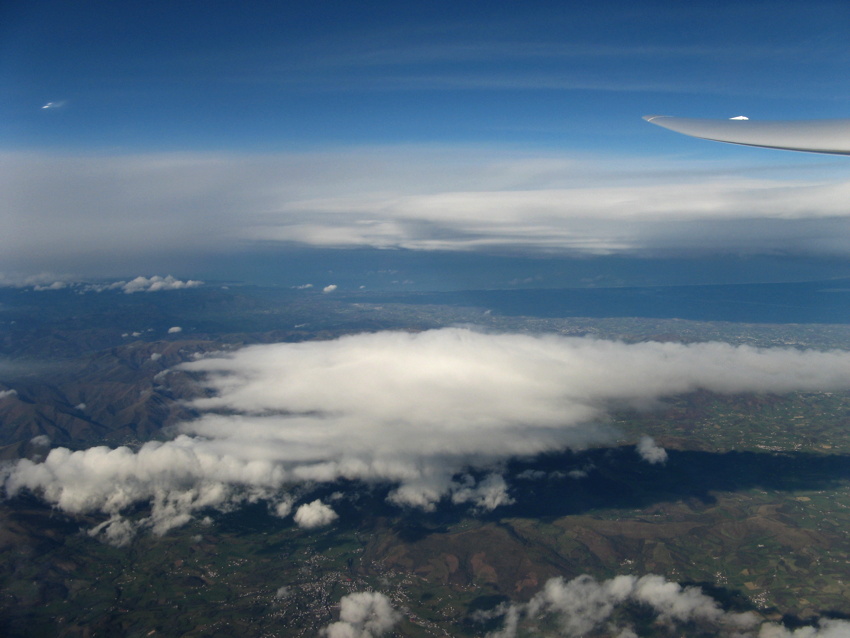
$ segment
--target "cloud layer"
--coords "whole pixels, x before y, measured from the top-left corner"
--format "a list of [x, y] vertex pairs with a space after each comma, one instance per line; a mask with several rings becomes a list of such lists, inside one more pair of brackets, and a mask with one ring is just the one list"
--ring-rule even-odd
[[613, 620], [614, 612], [624, 604], [637, 604], [652, 611], [655, 623], [669, 627], [672, 633], [679, 624], [696, 623], [705, 634], [733, 638], [841, 638], [850, 635], [850, 622], [835, 620], [823, 620], [818, 627], [805, 627], [791, 631], [775, 623], [762, 623], [754, 613], [736, 613], [724, 611], [716, 601], [696, 587], [683, 587], [660, 576], [651, 574], [640, 577], [624, 575], [600, 582], [586, 574], [566, 582], [563, 578], [553, 578], [527, 603], [506, 604], [490, 612], [478, 613], [479, 620], [502, 617], [502, 628], [488, 635], [492, 638], [514, 638], [519, 635], [552, 636], [575, 638], [603, 629], [610, 635], [622, 638], [638, 638], [630, 626], [618, 626]]
[[[384, 332], [351, 336], [329, 341], [259, 345], [181, 365], [181, 369], [199, 375], [214, 395], [192, 402], [202, 417], [182, 425], [173, 441], [147, 443], [137, 451], [99, 447], [73, 452], [63, 448], [53, 449], [41, 464], [22, 460], [6, 471], [5, 488], [12, 496], [25, 488], [41, 493], [46, 500], [70, 513], [103, 512], [117, 525], [131, 504], [150, 503], [151, 516], [135, 523], [161, 533], [208, 507], [227, 509], [246, 501], [267, 500], [273, 512], [286, 517], [296, 504], [287, 491], [298, 485], [349, 479], [394, 485], [390, 500], [399, 505], [433, 509], [441, 498], [487, 510], [512, 502], [510, 487], [498, 469], [510, 458], [581, 446], [610, 436], [604, 421], [611, 406], [649, 406], [660, 398], [703, 388], [720, 393], [824, 391], [850, 388], [850, 353], [735, 347], [722, 343], [683, 344], [654, 342], [633, 344], [593, 339], [481, 333], [465, 329], [443, 329], [420, 333]], [[307, 527], [329, 524], [337, 515], [319, 500], [296, 508], [297, 523]], [[664, 451], [647, 438], [640, 445], [647, 460], [661, 462]]]
[[122, 280], [109, 283], [95, 283], [75, 282], [70, 275], [58, 276], [54, 274], [45, 272], [39, 274], [16, 278], [0, 274], [0, 287], [32, 287], [34, 291], [42, 291], [59, 290], [71, 288], [80, 293], [120, 290], [127, 294], [131, 294], [139, 292], [156, 292], [198, 287], [203, 285], [204, 281], [194, 280], [180, 280], [171, 275], [163, 276], [155, 275], [150, 277], [138, 276], [128, 281]]
[[124, 274], [128, 262], [150, 268], [165, 258], [216, 254], [293, 242], [316, 247], [370, 247], [460, 251], [505, 249], [535, 253], [664, 255], [669, 254], [850, 254], [850, 219], [846, 206], [850, 184], [843, 176], [829, 178], [827, 168], [811, 179], [802, 167], [790, 179], [780, 170], [694, 163], [688, 171], [664, 159], [591, 157], [459, 148], [430, 149], [397, 147], [349, 151], [260, 156], [169, 154], [110, 157], [71, 157], [19, 153], [0, 155], [0, 191], [5, 194], [6, 212], [0, 224], [0, 271], [77, 270], [86, 264], [98, 266], [98, 274]]

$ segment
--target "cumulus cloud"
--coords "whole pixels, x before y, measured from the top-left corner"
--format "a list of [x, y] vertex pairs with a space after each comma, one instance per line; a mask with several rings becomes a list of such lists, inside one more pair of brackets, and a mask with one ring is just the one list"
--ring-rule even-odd
[[181, 333], [183, 329], [182, 327], [178, 326], [172, 326], [174, 327], [170, 327], [167, 331], [168, 334], [174, 334]]
[[512, 504], [515, 500], [509, 495], [508, 486], [503, 477], [498, 474], [492, 473], [476, 484], [473, 477], [466, 475], [458, 482], [457, 486], [453, 486], [452, 501], [457, 504], [470, 503], [479, 509], [490, 511], [502, 505]]
[[846, 638], [850, 637], [850, 622], [844, 620], [830, 619], [820, 619], [815, 626], [808, 626], [790, 630], [783, 626], [773, 623], [765, 623], [761, 628], [758, 634], [758, 638]]
[[272, 513], [276, 516], [283, 518], [287, 517], [292, 511], [294, 500], [285, 496], [283, 498], [279, 498], [273, 508]]
[[330, 506], [317, 499], [310, 503], [300, 506], [293, 517], [296, 524], [305, 529], [312, 529], [329, 525], [339, 517]]
[[5, 398], [17, 396], [17, 390], [13, 389], [10, 389], [6, 390], [0, 390], [0, 400], [4, 399]]
[[[512, 502], [510, 487], [499, 470], [509, 458], [579, 447], [609, 438], [606, 417], [612, 406], [650, 406], [661, 398], [701, 388], [720, 393], [826, 391], [850, 388], [850, 352], [765, 349], [719, 343], [626, 343], [596, 339], [483, 333], [457, 328], [415, 333], [393, 332], [354, 335], [326, 341], [256, 345], [182, 364], [179, 368], [199, 375], [212, 394], [190, 403], [202, 416], [181, 425], [174, 440], [147, 443], [138, 450], [100, 447], [76, 451], [55, 447], [41, 464], [24, 459], [5, 469], [5, 489], [10, 496], [28, 488], [66, 512], [118, 515], [139, 502], [151, 504], [151, 515], [139, 524], [159, 533], [185, 522], [204, 507], [231, 508], [247, 500], [266, 499], [273, 512], [286, 517], [296, 504], [286, 492], [294, 486], [348, 479], [391, 485], [390, 502], [432, 511], [441, 499], [485, 510]], [[325, 506], [313, 503], [298, 515], [306, 520]], [[662, 450], [647, 440], [643, 445], [658, 460]]]
[[402, 618], [401, 613], [394, 609], [388, 597], [379, 592], [357, 592], [343, 597], [340, 601], [340, 620], [322, 629], [319, 634], [328, 638], [371, 638], [386, 635]]
[[127, 294], [139, 292], [155, 292], [167, 290], [176, 290], [197, 287], [203, 285], [203, 281], [193, 280], [181, 281], [170, 275], [165, 277], [155, 276], [148, 278], [143, 276], [139, 276], [128, 282], [120, 282], [117, 286]]
[[50, 284], [46, 285], [35, 285], [33, 289], [36, 291], [61, 290], [66, 288], [70, 285], [64, 281], [55, 281]]
[[[499, 248], [579, 254], [803, 253], [850, 254], [850, 216], [844, 203], [850, 194], [850, 182], [844, 177], [828, 178], [826, 169], [808, 180], [801, 169], [791, 181], [783, 173], [750, 167], [695, 164], [687, 172], [679, 165], [656, 159], [593, 158], [541, 153], [518, 157], [515, 151], [462, 149], [372, 148], [349, 152], [254, 156], [168, 154], [88, 158], [15, 153], [0, 154], [0, 188], [5, 194], [6, 213], [0, 223], [0, 268], [65, 269], [87, 263], [116, 268], [115, 255], [121, 254], [123, 263], [157, 263], [151, 255], [154, 246], [158, 256], [217, 254], [276, 241], [326, 247], [369, 247], [467, 251]], [[110, 224], [97, 223], [102, 210], [110, 210]]]
[[601, 582], [586, 574], [569, 581], [559, 577], [551, 579], [526, 603], [504, 604], [492, 611], [478, 612], [475, 616], [480, 620], [502, 618], [502, 626], [496, 631], [488, 634], [488, 638], [514, 638], [532, 630], [533, 635], [572, 638], [605, 628], [609, 635], [636, 636], [631, 626], [618, 626], [611, 621], [615, 611], [625, 604], [638, 604], [651, 610], [657, 624], [665, 625], [672, 629], [687, 623], [697, 623], [704, 633], [729, 638], [836, 638], [850, 635], [850, 623], [824, 619], [819, 626], [802, 628], [792, 632], [775, 623], [763, 622], [752, 612], [738, 613], [724, 611], [716, 600], [705, 594], [697, 587], [683, 587], [660, 576], [651, 574], [646, 576], [622, 575]]
[[648, 436], [643, 436], [639, 441], [636, 447], [637, 452], [643, 460], [651, 464], [662, 464], [666, 462], [668, 457], [665, 449], [657, 445], [653, 438]]
[[335, 292], [333, 291], [337, 290], [338, 286], [334, 284], [330, 284], [332, 285], [325, 286], [322, 291], [322, 292], [327, 294], [328, 293]]
[[74, 278], [68, 274], [59, 275], [51, 272], [42, 272], [34, 274], [23, 275], [15, 273], [6, 273], [0, 272], [0, 287], [15, 287], [17, 288], [30, 287], [37, 291], [54, 290], [62, 289], [71, 285]]
[[124, 547], [130, 544], [137, 532], [137, 528], [133, 523], [119, 515], [112, 515], [109, 520], [95, 526], [87, 532], [90, 537], [100, 537], [106, 542], [117, 547]]
[[140, 276], [128, 281], [124, 280], [107, 283], [88, 283], [81, 281], [70, 275], [57, 275], [50, 273], [42, 273], [26, 276], [13, 276], [0, 273], [0, 286], [9, 287], [31, 287], [35, 291], [48, 291], [72, 288], [79, 292], [102, 292], [112, 290], [120, 290], [127, 294], [131, 294], [139, 292], [154, 292], [198, 287], [203, 285], [204, 281], [194, 280], [180, 280], [170, 275], [164, 277], [156, 275], [149, 278]]

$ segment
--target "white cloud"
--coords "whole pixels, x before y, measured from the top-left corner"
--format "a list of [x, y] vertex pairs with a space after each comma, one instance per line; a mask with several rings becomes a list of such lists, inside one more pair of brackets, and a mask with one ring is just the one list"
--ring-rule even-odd
[[113, 515], [110, 519], [94, 527], [87, 532], [89, 536], [94, 537], [100, 536], [108, 543], [117, 547], [123, 547], [129, 545], [136, 535], [137, 529], [131, 522], [123, 518], [119, 515]]
[[0, 272], [0, 287], [28, 287], [32, 286], [34, 290], [39, 291], [62, 289], [72, 284], [73, 276], [66, 274], [60, 275], [50, 272], [42, 272], [34, 274], [24, 275], [16, 273], [6, 273]]
[[48, 285], [35, 285], [33, 289], [36, 291], [40, 291], [59, 290], [67, 288], [70, 285], [64, 281], [55, 281]]
[[10, 389], [6, 390], [0, 390], [0, 400], [4, 399], [5, 398], [17, 396], [17, 390], [13, 389]]
[[[486, 334], [464, 329], [443, 329], [418, 333], [386, 332], [349, 336], [334, 340], [252, 346], [183, 364], [179, 368], [200, 374], [214, 395], [191, 403], [201, 417], [181, 425], [175, 440], [147, 443], [137, 451], [99, 447], [74, 452], [55, 447], [41, 464], [22, 459], [4, 471], [7, 494], [32, 489], [64, 511], [117, 516], [135, 503], [150, 503], [151, 515], [140, 524], [158, 533], [183, 523], [203, 508], [229, 509], [247, 500], [266, 499], [277, 516], [288, 516], [295, 502], [286, 492], [294, 485], [349, 479], [393, 485], [390, 502], [432, 510], [441, 498], [487, 510], [511, 502], [510, 487], [498, 469], [510, 458], [587, 445], [611, 436], [605, 421], [611, 406], [649, 406], [660, 398], [701, 388], [720, 393], [754, 392], [829, 391], [850, 388], [850, 352], [761, 349], [717, 343], [627, 343], [552, 335]], [[321, 508], [314, 504], [300, 516]]]
[[47, 447], [51, 445], [51, 440], [49, 436], [41, 434], [43, 435], [38, 435], [34, 437], [30, 440], [30, 443], [36, 446]]
[[181, 333], [183, 329], [182, 327], [178, 326], [172, 326], [174, 327], [170, 327], [167, 331], [168, 334], [174, 334]]
[[302, 505], [297, 509], [293, 520], [301, 527], [305, 529], [312, 529], [329, 525], [339, 517], [330, 506], [317, 499], [313, 502]]
[[[705, 594], [697, 587], [683, 587], [660, 576], [650, 574], [639, 578], [632, 575], [621, 575], [601, 582], [585, 574], [569, 581], [559, 577], [548, 580], [543, 588], [526, 603], [505, 604], [491, 611], [478, 612], [476, 616], [482, 620], [502, 617], [501, 629], [488, 634], [489, 638], [513, 638], [535, 629], [534, 635], [548, 635], [575, 638], [605, 627], [609, 635], [636, 636], [632, 627], [615, 625], [610, 621], [616, 609], [627, 603], [637, 603], [651, 610], [657, 623], [666, 625], [673, 630], [679, 625], [695, 622], [704, 633], [726, 638], [845, 638], [850, 635], [850, 623], [843, 621], [823, 620], [818, 627], [802, 628], [792, 632], [772, 622], [762, 622], [754, 612], [736, 613], [724, 611], [716, 600]], [[540, 633], [538, 623], [547, 622], [554, 624], [555, 633]]]
[[662, 447], [658, 446], [652, 437], [647, 436], [643, 436], [639, 441], [636, 447], [637, 452], [643, 460], [651, 464], [662, 464], [666, 462], [668, 458], [666, 450]]
[[118, 286], [127, 294], [131, 294], [137, 292], [155, 292], [167, 290], [174, 290], [197, 287], [203, 285], [202, 281], [193, 280], [181, 281], [169, 275], [165, 277], [155, 276], [148, 278], [143, 276], [139, 276], [128, 282], [119, 282]]
[[149, 278], [143, 276], [139, 276], [129, 281], [122, 280], [109, 283], [88, 283], [77, 280], [71, 275], [57, 275], [45, 272], [34, 275], [24, 276], [14, 276], [0, 273], [0, 286], [7, 287], [32, 287], [34, 291], [43, 291], [60, 290], [73, 287], [80, 292], [101, 292], [111, 290], [120, 290], [127, 294], [132, 294], [138, 292], [154, 292], [198, 287], [203, 285], [204, 281], [194, 280], [180, 280], [170, 275], [164, 277], [156, 275]]
[[462, 482], [453, 487], [452, 500], [455, 504], [470, 503], [482, 510], [490, 511], [500, 506], [511, 504], [515, 500], [508, 494], [508, 486], [504, 479], [501, 475], [492, 473], [478, 483], [470, 476], [465, 476]]
[[[167, 154], [146, 156], [84, 157], [15, 153], [0, 154], [0, 188], [6, 196], [6, 213], [0, 221], [0, 268], [28, 271], [50, 269], [112, 272], [131, 263], [152, 267], [166, 257], [219, 254], [277, 241], [327, 247], [395, 247], [419, 250], [477, 250], [509, 247], [515, 250], [572, 254], [744, 253], [749, 254], [850, 254], [850, 215], [846, 206], [850, 185], [845, 176], [828, 177], [829, 166], [810, 178], [806, 166], [796, 171], [792, 182], [781, 169], [728, 163], [720, 168], [710, 163], [681, 164], [663, 159], [576, 156], [470, 148], [368, 148], [355, 151], [259, 156]], [[109, 223], [103, 223], [103, 210], [110, 210]]]
[[337, 290], [338, 286], [334, 284], [330, 284], [332, 285], [325, 286], [322, 291], [322, 292], [327, 294], [328, 293], [335, 292], [333, 291]]
[[281, 518], [285, 518], [291, 513], [293, 505], [293, 500], [285, 496], [279, 499], [272, 510], [274, 515]]
[[808, 626], [790, 630], [780, 625], [773, 623], [766, 623], [759, 629], [758, 638], [850, 638], [850, 622], [844, 620], [828, 619], [822, 619], [814, 626]]
[[329, 638], [371, 638], [381, 636], [389, 632], [402, 618], [401, 613], [394, 609], [388, 597], [378, 592], [357, 592], [343, 597], [340, 601], [340, 620], [328, 626], [320, 631], [320, 635]]

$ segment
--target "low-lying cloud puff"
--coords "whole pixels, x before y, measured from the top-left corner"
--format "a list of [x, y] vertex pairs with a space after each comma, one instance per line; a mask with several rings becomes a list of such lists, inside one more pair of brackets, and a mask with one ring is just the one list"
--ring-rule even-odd
[[176, 290], [197, 287], [203, 285], [203, 281], [193, 280], [189, 280], [185, 281], [179, 280], [170, 275], [165, 277], [155, 276], [148, 278], [143, 276], [139, 276], [129, 282], [121, 283], [120, 288], [127, 294], [131, 294], [137, 292], [154, 292], [166, 290]]
[[668, 458], [666, 450], [662, 447], [658, 446], [652, 437], [644, 436], [639, 441], [636, 447], [636, 450], [642, 459], [651, 464], [665, 463]]
[[[704, 633], [727, 638], [846, 638], [850, 633], [850, 622], [824, 619], [818, 627], [805, 627], [792, 632], [772, 622], [762, 623], [754, 613], [736, 613], [724, 611], [716, 601], [696, 587], [683, 587], [660, 576], [650, 574], [639, 578], [632, 575], [622, 575], [600, 582], [586, 574], [569, 581], [559, 577], [551, 579], [526, 603], [505, 604], [491, 611], [475, 614], [480, 621], [502, 617], [502, 627], [487, 638], [514, 638], [530, 629], [538, 636], [578, 637], [605, 627], [609, 635], [636, 637], [634, 630], [627, 626], [617, 626], [610, 621], [616, 609], [625, 604], [638, 604], [652, 611], [656, 623], [675, 629], [677, 625], [695, 622], [702, 628]], [[541, 626], [554, 627], [548, 632]]]
[[343, 597], [340, 601], [340, 620], [326, 627], [320, 631], [320, 635], [329, 638], [371, 638], [381, 636], [389, 632], [402, 618], [401, 613], [394, 609], [388, 597], [378, 592], [356, 592]]
[[305, 529], [312, 529], [328, 525], [337, 519], [338, 516], [331, 507], [325, 504], [320, 500], [316, 500], [310, 503], [302, 505], [297, 509], [293, 518], [297, 525]]
[[[719, 343], [626, 343], [596, 339], [481, 333], [466, 329], [442, 329], [419, 333], [385, 332], [350, 336], [328, 341], [258, 345], [180, 365], [180, 369], [199, 374], [214, 395], [191, 402], [202, 417], [181, 425], [174, 440], [147, 443], [138, 449], [97, 447], [76, 452], [55, 447], [41, 464], [22, 459], [5, 470], [5, 489], [10, 496], [29, 488], [67, 513], [104, 512], [117, 525], [124, 510], [139, 502], [151, 504], [150, 516], [135, 523], [159, 533], [185, 522], [203, 508], [231, 509], [246, 501], [267, 500], [273, 512], [286, 517], [297, 504], [287, 492], [297, 485], [349, 479], [395, 486], [388, 499], [395, 504], [432, 510], [442, 498], [488, 510], [513, 501], [500, 468], [509, 458], [584, 446], [610, 437], [606, 419], [611, 406], [650, 406], [661, 398], [702, 388], [719, 393], [813, 391], [850, 389], [850, 353], [757, 348]], [[645, 452], [658, 461], [663, 450], [644, 441]]]

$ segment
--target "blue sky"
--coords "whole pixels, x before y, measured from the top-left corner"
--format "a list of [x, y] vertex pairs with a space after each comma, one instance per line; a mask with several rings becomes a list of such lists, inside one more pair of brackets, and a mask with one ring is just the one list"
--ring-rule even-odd
[[[102, 149], [193, 149], [286, 150], [334, 145], [461, 142], [643, 152], [647, 149], [681, 148], [679, 141], [647, 129], [638, 116], [661, 111], [682, 115], [723, 117], [743, 112], [762, 119], [845, 116], [850, 95], [850, 82], [845, 73], [850, 57], [846, 41], [850, 10], [845, 3], [744, 2], [683, 4], [678, 2], [463, 2], [407, 3], [65, 2], [5, 3], [0, 76], [3, 86], [3, 146]], [[49, 102], [63, 106], [41, 110]]]
[[427, 3], [33, 2], [5, 3], [0, 11], [0, 143], [8, 202], [0, 271], [20, 275], [39, 271], [115, 275], [133, 267], [158, 275], [158, 264], [173, 264], [192, 276], [191, 259], [285, 246], [530, 253], [565, 256], [663, 255], [676, 250], [723, 257], [727, 254], [846, 256], [849, 248], [834, 238], [843, 229], [846, 159], [720, 145], [685, 138], [643, 123], [643, 114], [778, 119], [845, 117], [850, 99], [849, 6], [839, 2], [716, 2], [687, 5], [679, 2], [431, 2]]

